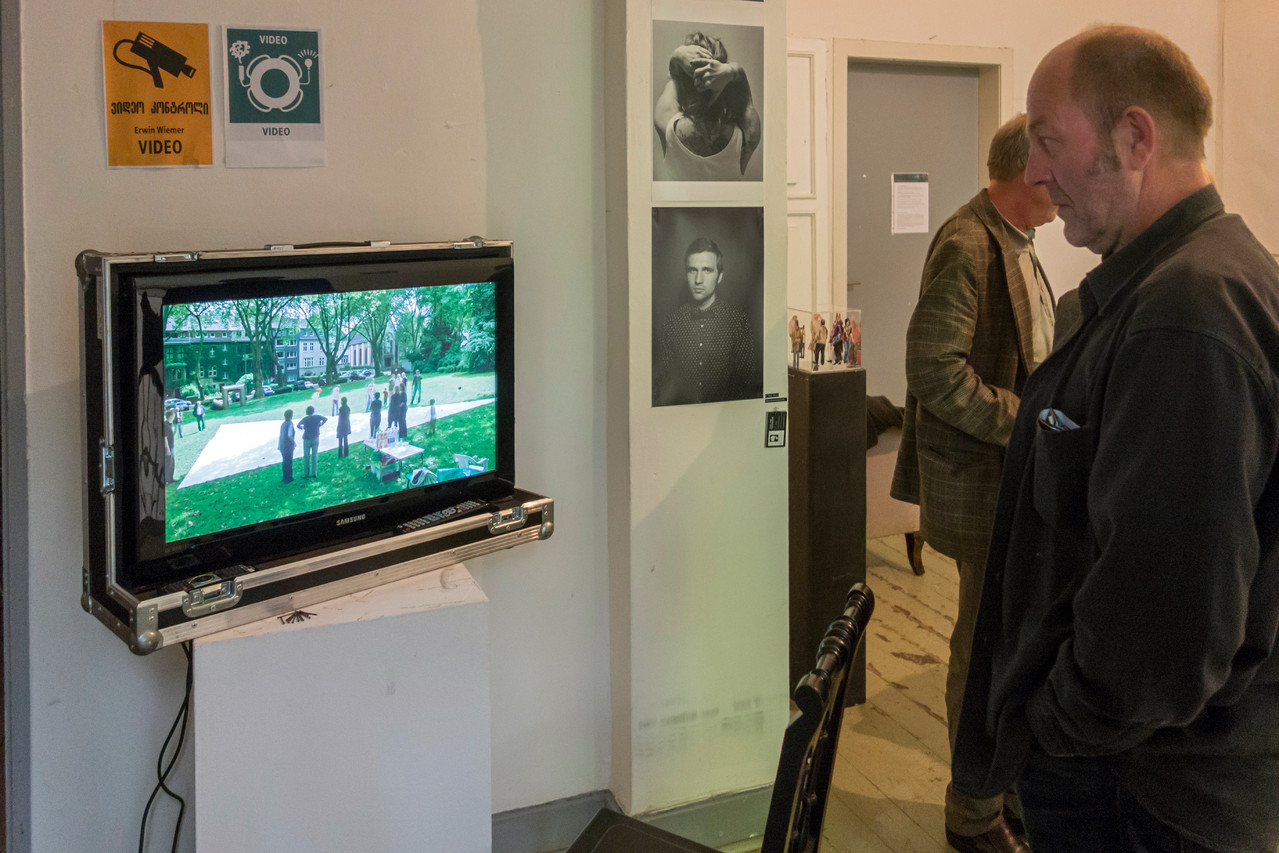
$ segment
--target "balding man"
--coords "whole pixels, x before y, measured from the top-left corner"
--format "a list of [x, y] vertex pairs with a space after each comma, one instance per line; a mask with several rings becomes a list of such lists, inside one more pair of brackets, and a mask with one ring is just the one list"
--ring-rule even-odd
[[1279, 425], [1279, 267], [1238, 216], [1226, 214], [1204, 159], [1204, 138], [1212, 120], [1209, 87], [1180, 48], [1156, 33], [1127, 26], [1088, 29], [1049, 52], [1033, 74], [1027, 98], [1031, 151], [1025, 179], [1046, 188], [1059, 207], [1068, 241], [1103, 258], [1081, 283], [1079, 328], [1027, 381], [1007, 454], [953, 765], [953, 785], [971, 796], [994, 795], [1016, 782], [1034, 851], [1267, 850], [1279, 847]]

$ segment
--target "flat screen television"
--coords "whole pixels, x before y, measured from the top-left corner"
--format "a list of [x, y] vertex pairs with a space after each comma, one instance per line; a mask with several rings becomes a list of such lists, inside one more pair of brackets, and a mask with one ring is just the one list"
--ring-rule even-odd
[[130, 606], [242, 574], [412, 530], [421, 520], [484, 513], [514, 494], [514, 280], [511, 244], [474, 241], [457, 244], [367, 245], [274, 248], [260, 251], [119, 255], [85, 252], [79, 258], [85, 326], [86, 599], [128, 598]]

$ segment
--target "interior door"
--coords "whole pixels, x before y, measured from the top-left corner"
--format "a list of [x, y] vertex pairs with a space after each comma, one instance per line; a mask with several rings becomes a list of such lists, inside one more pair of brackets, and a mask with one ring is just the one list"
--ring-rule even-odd
[[[931, 237], [939, 225], [986, 184], [979, 168], [979, 70], [976, 66], [876, 61], [849, 62], [847, 89], [847, 307], [862, 311], [862, 361], [867, 373], [867, 394], [887, 396], [895, 405], [903, 405], [905, 396], [905, 333], [918, 295], [921, 270]], [[927, 224], [924, 233], [893, 233], [892, 177], [895, 173], [927, 175]]]

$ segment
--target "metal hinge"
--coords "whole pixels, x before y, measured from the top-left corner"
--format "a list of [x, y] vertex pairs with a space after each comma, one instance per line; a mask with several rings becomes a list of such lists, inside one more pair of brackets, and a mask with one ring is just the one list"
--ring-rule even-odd
[[101, 462], [100, 468], [101, 478], [100, 491], [103, 496], [113, 493], [115, 488], [115, 470], [114, 448], [104, 440], [100, 440]]

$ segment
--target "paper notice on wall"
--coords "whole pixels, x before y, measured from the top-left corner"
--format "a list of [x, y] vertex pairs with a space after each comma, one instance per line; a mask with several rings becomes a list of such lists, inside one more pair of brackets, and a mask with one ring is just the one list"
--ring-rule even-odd
[[209, 41], [208, 24], [123, 21], [102, 21], [107, 158], [109, 167], [166, 166], [212, 166], [212, 135], [210, 110]]
[[929, 233], [929, 177], [927, 173], [892, 173], [892, 215], [891, 234], [920, 233]]
[[320, 30], [300, 29], [225, 27], [223, 33], [226, 102], [227, 106], [225, 160], [227, 167], [299, 167], [323, 165], [325, 158], [322, 89], [324, 59], [320, 51]]

